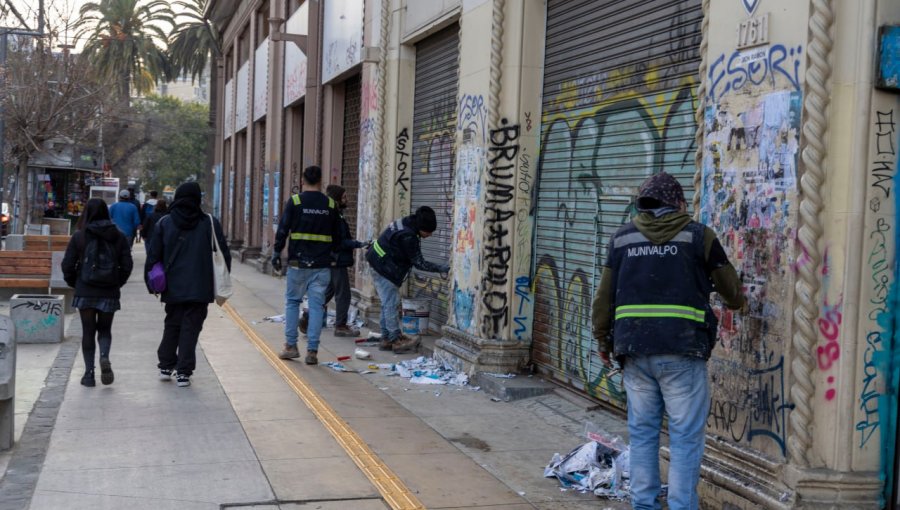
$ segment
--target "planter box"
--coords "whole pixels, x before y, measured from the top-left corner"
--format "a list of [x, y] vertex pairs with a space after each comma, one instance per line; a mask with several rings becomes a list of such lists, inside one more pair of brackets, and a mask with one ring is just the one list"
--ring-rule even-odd
[[10, 301], [10, 317], [15, 327], [15, 343], [57, 343], [62, 341], [64, 336], [64, 296], [60, 295], [34, 294], [15, 294]]

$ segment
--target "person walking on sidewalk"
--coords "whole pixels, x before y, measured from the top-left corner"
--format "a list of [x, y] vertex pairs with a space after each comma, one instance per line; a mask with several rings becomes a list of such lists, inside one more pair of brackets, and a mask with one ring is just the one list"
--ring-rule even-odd
[[142, 225], [141, 234], [145, 240], [145, 246], [148, 252], [149, 250], [149, 242], [152, 237], [153, 229], [162, 217], [168, 214], [168, 202], [164, 199], [158, 199], [154, 205], [153, 212], [146, 217]]
[[400, 300], [399, 288], [413, 267], [426, 272], [439, 273], [445, 278], [450, 269], [448, 265], [435, 264], [425, 260], [421, 252], [420, 240], [430, 237], [437, 228], [435, 212], [429, 207], [423, 206], [418, 208], [414, 214], [396, 220], [389, 225], [367, 251], [366, 259], [374, 271], [373, 278], [376, 290], [381, 303], [381, 316], [380, 323], [382, 338], [379, 346], [379, 350], [403, 353], [415, 350], [420, 342], [420, 338], [410, 338], [401, 334], [399, 318]]
[[72, 306], [78, 309], [82, 326], [82, 350], [85, 366], [85, 373], [81, 380], [82, 385], [92, 387], [96, 385], [94, 372], [96, 345], [100, 345], [101, 382], [105, 385], [113, 384], [114, 376], [109, 358], [112, 340], [111, 329], [115, 312], [120, 309], [120, 289], [127, 281], [133, 269], [133, 263], [130, 247], [125, 237], [111, 220], [108, 207], [102, 199], [94, 198], [88, 201], [80, 220], [78, 229], [70, 239], [61, 264], [64, 279], [67, 285], [75, 289]]
[[144, 270], [146, 283], [152, 266], [161, 260], [164, 264], [166, 277], [166, 289], [162, 292], [161, 299], [165, 306], [164, 332], [157, 351], [160, 380], [169, 380], [174, 375], [178, 386], [185, 387], [191, 384], [190, 379], [196, 367], [196, 345], [208, 312], [208, 307], [215, 299], [211, 236], [215, 235], [229, 271], [231, 266], [230, 252], [226, 248], [226, 239], [219, 221], [201, 210], [201, 188], [197, 182], [186, 182], [178, 187], [168, 214], [159, 219], [153, 230]]
[[125, 237], [128, 242], [129, 247], [133, 245], [134, 239], [138, 229], [141, 224], [138, 208], [131, 200], [129, 191], [124, 189], [119, 192], [119, 201], [109, 207], [109, 214], [112, 220]]
[[332, 254], [339, 250], [341, 240], [340, 215], [336, 201], [321, 192], [322, 169], [316, 166], [309, 166], [303, 172], [303, 193], [292, 195], [285, 204], [276, 235], [271, 265], [277, 272], [282, 269], [281, 252], [287, 243], [288, 253], [288, 264], [285, 297], [285, 346], [279, 357], [283, 359], [299, 358], [298, 335], [299, 309], [304, 296], [308, 295], [309, 319], [306, 364], [313, 365], [318, 363], [317, 354], [322, 328], [326, 290], [331, 279]]
[[668, 415], [671, 455], [668, 482], [668, 505], [671, 510], [696, 510], [699, 506], [697, 488], [705, 441], [705, 427], [710, 404], [706, 363], [715, 344], [718, 322], [709, 304], [710, 293], [715, 289], [730, 309], [741, 309], [745, 302], [740, 281], [714, 232], [688, 215], [682, 187], [672, 175], [662, 172], [647, 179], [640, 187], [637, 201], [638, 215], [618, 230], [611, 240], [608, 256], [592, 306], [593, 337], [598, 341], [600, 360], [611, 369], [610, 353], [622, 366], [627, 398], [629, 436], [631, 444], [631, 491], [633, 509], [648, 510], [659, 508], [657, 497], [660, 491], [659, 453], [660, 431], [664, 410]]
[[[334, 336], [339, 337], [356, 337], [360, 335], [360, 330], [352, 325], [348, 325], [348, 313], [351, 302], [351, 288], [348, 271], [354, 264], [354, 249], [364, 248], [367, 244], [354, 239], [348, 224], [343, 215], [343, 211], [348, 205], [348, 201], [345, 188], [333, 184], [326, 187], [326, 194], [338, 204], [341, 233], [341, 240], [340, 249], [334, 255], [331, 270], [331, 278], [325, 296], [325, 309], [332, 298], [335, 298], [336, 315]], [[309, 317], [308, 311], [304, 309], [299, 326], [302, 333], [307, 333]]]

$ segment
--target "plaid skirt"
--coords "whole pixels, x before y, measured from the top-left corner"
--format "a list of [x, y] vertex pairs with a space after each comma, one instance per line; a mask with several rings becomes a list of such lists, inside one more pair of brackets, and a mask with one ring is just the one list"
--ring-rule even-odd
[[120, 309], [120, 300], [116, 298], [81, 297], [75, 296], [71, 305], [75, 308], [80, 309], [86, 309], [91, 308], [96, 309], [102, 312], [112, 313]]

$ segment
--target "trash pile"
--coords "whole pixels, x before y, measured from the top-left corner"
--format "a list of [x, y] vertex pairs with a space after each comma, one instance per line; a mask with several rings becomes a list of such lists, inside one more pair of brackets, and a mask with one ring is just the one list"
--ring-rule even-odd
[[[469, 378], [467, 374], [454, 371], [449, 365], [434, 359], [423, 356], [417, 358], [396, 363], [379, 364], [378, 368], [392, 371], [389, 375], [395, 375], [407, 379], [411, 382], [417, 384], [468, 386]], [[472, 387], [473, 391], [480, 388]]]
[[623, 500], [629, 498], [629, 465], [630, 455], [628, 445], [618, 437], [599, 432], [589, 423], [587, 429], [594, 429], [587, 433], [590, 441], [576, 448], [564, 456], [556, 452], [544, 472], [546, 478], [557, 478], [563, 488], [579, 490], [584, 493], [591, 492], [595, 495], [612, 499]]

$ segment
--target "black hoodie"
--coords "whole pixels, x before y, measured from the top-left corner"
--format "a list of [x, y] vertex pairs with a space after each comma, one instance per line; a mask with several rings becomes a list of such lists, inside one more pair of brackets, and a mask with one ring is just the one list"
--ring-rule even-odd
[[[120, 287], [126, 283], [133, 269], [133, 262], [131, 254], [131, 249], [124, 236], [111, 220], [101, 220], [88, 224], [85, 230], [76, 231], [71, 238], [66, 250], [61, 266], [67, 286], [75, 288], [75, 297], [120, 298]], [[92, 236], [97, 236], [113, 246], [118, 255], [119, 267], [119, 287], [97, 287], [86, 284], [79, 276], [80, 261], [88, 240]]]
[[200, 188], [195, 182], [180, 185], [168, 214], [160, 219], [154, 228], [145, 265], [145, 283], [147, 273], [157, 261], [163, 261], [165, 268], [167, 287], [160, 299], [166, 303], [211, 303], [214, 299], [212, 255], [212, 242], [211, 237], [214, 231], [230, 271], [231, 258], [220, 223], [204, 213], [200, 207]]

